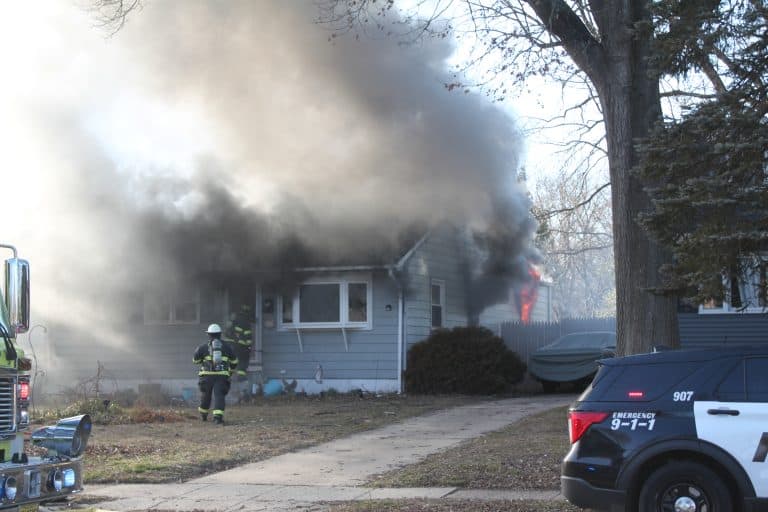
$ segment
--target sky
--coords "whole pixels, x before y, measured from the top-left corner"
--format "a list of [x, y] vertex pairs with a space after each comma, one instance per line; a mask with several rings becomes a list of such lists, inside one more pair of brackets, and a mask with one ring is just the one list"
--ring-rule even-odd
[[94, 26], [94, 16], [79, 2], [46, 0], [37, 3], [9, 2], [0, 5], [0, 59], [5, 67], [0, 87], [0, 157], [5, 213], [0, 219], [0, 239], [16, 245], [33, 266], [33, 318], [104, 331], [102, 337], [118, 343], [127, 336], [110, 326], [123, 310], [108, 299], [122, 292], [141, 290], [144, 282], [172, 282], [208, 268], [224, 252], [242, 268], [271, 265], [296, 255], [296, 244], [326, 259], [350, 259], [396, 246], [408, 230], [449, 220], [496, 237], [499, 246], [511, 251], [510, 260], [526, 259], [535, 226], [529, 215], [526, 191], [517, 184], [516, 174], [526, 160], [526, 143], [510, 107], [491, 103], [483, 94], [447, 92], [448, 68], [455, 49], [450, 40], [429, 40], [407, 47], [387, 38], [331, 38], [328, 29], [317, 24], [313, 2], [147, 1], [113, 37]]

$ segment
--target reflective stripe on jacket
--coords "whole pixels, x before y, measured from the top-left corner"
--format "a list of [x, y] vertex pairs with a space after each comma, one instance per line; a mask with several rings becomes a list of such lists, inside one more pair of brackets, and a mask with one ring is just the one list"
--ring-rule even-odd
[[208, 375], [223, 375], [228, 377], [236, 370], [238, 363], [238, 359], [228, 344], [222, 342], [222, 358], [220, 363], [215, 365], [212, 357], [209, 351], [209, 344], [207, 343], [199, 346], [193, 357], [193, 363], [200, 365], [199, 376]]

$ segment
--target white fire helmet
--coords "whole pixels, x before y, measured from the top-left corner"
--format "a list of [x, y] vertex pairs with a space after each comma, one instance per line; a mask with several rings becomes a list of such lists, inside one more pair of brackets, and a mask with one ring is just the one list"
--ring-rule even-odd
[[206, 333], [211, 334], [219, 334], [223, 333], [221, 328], [218, 324], [214, 323], [208, 326]]

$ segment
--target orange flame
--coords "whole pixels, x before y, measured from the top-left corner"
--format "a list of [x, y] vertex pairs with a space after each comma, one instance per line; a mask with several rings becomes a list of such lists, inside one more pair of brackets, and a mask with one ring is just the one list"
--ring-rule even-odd
[[528, 271], [530, 278], [527, 282], [523, 284], [519, 292], [520, 314], [521, 321], [525, 324], [530, 323], [532, 312], [538, 297], [538, 285], [541, 278], [541, 273], [530, 263]]

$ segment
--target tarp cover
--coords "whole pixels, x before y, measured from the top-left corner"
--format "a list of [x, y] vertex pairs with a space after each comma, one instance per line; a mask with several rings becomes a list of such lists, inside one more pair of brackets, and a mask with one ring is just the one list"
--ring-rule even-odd
[[577, 352], [573, 351], [560, 353], [532, 354], [529, 363], [529, 372], [540, 380], [559, 382], [566, 382], [578, 380], [587, 377], [595, 372], [597, 368], [597, 360], [603, 357], [601, 351], [588, 350]]
[[615, 345], [615, 334], [611, 332], [595, 332], [593, 333], [577, 333], [565, 336], [550, 344], [535, 351], [530, 357], [528, 368], [530, 373], [540, 380], [559, 382], [565, 382], [576, 381], [591, 375], [597, 370], [597, 360], [611, 356]]

